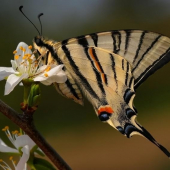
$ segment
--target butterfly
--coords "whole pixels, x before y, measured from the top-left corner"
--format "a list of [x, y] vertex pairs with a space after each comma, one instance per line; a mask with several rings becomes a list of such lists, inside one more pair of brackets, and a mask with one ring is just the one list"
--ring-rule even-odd
[[139, 30], [113, 30], [113, 31], [94, 33], [64, 40], [60, 42], [44, 38], [41, 34], [37, 36], [33, 39], [33, 45], [39, 55], [42, 56], [43, 63], [47, 65], [54, 64], [58, 65], [63, 63], [65, 73], [67, 76], [67, 82], [58, 84], [54, 83], [55, 88], [59, 93], [68, 98], [73, 100], [79, 104], [83, 105], [83, 95], [86, 96], [94, 108], [97, 116], [102, 122], [106, 122], [125, 136], [129, 138], [133, 135], [138, 134], [148, 139], [158, 147], [169, 157], [170, 157], [168, 150], [158, 143], [147, 130], [136, 121], [137, 111], [134, 106], [133, 103], [137, 88], [152, 74], [157, 70], [170, 61], [170, 38], [154, 32]]
[[85, 95], [93, 106], [98, 117], [102, 122], [106, 122], [110, 125], [129, 138], [130, 137], [135, 134], [143, 135], [157, 146], [170, 158], [170, 153], [151, 136], [149, 132], [140, 125], [136, 120], [137, 111], [133, 105], [133, 102], [137, 88], [152, 74], [170, 60], [170, 38], [156, 33], [139, 30], [121, 30], [119, 31], [113, 31], [96, 33], [69, 39], [59, 42], [52, 40], [48, 40], [40, 36], [36, 36], [33, 41], [34, 47], [40, 55], [43, 54], [44, 64], [64, 64], [64, 70], [67, 76], [67, 81], [64, 83], [54, 84], [58, 92], [64, 96], [71, 99], [80, 104], [83, 104], [83, 94]]

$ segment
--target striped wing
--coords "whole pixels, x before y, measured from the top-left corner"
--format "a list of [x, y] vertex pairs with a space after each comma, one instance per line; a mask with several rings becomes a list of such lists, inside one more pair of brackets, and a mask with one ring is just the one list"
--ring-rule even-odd
[[81, 44], [72, 44], [63, 44], [61, 48], [58, 49], [58, 54], [61, 60], [64, 64], [66, 68], [70, 73], [75, 81], [86, 95], [94, 107], [96, 113], [101, 121], [105, 121], [116, 129], [124, 135], [129, 138], [135, 134], [141, 135], [145, 137], [153, 143], [169, 157], [170, 157], [170, 154], [168, 150], [157, 142], [147, 130], [136, 122], [136, 111], [133, 107], [133, 100], [135, 96], [134, 87], [134, 79], [133, 75], [135, 68], [123, 57], [107, 50], [99, 47], [89, 46], [84, 46]]
[[67, 98], [71, 99], [75, 102], [81, 105], [83, 105], [83, 99], [82, 94], [79, 87], [74, 80], [69, 72], [65, 69], [65, 72], [67, 76], [67, 81], [64, 83], [53, 83], [55, 87], [58, 92], [59, 93], [63, 96]]
[[[129, 63], [122, 57], [118, 55], [102, 49], [97, 47], [84, 47], [80, 45], [76, 44], [67, 44], [69, 45], [64, 45], [58, 50], [58, 54], [65, 66], [87, 97], [93, 105], [97, 114], [102, 121], [112, 120], [112, 114], [117, 115], [117, 121], [123, 123], [130, 120], [127, 118], [125, 110], [129, 109], [133, 110], [133, 99], [135, 94], [133, 89], [134, 85], [134, 80], [133, 76], [131, 72], [131, 67]], [[107, 114], [109, 115], [104, 115], [105, 118], [102, 117], [102, 114]], [[115, 121], [111, 124], [116, 124]]]
[[105, 121], [118, 130], [127, 137], [130, 137], [135, 134], [139, 134], [145, 137], [158, 147], [170, 158], [170, 153], [152, 137], [149, 132], [136, 122], [136, 111], [133, 106], [133, 100], [135, 96], [134, 88], [137, 88], [144, 80], [170, 60], [170, 38], [155, 33], [137, 30], [123, 30], [121, 31], [114, 31], [92, 34], [62, 41], [63, 42], [57, 42], [50, 40], [46, 40], [41, 37], [34, 37], [34, 46], [42, 55], [44, 50], [48, 50], [48, 54], [46, 57], [46, 63], [64, 64], [64, 69], [68, 78], [65, 83], [56, 85], [58, 91], [67, 97], [72, 99], [82, 105], [82, 96], [81, 91], [84, 92], [92, 104], [100, 120]]
[[132, 73], [135, 79], [135, 84], [134, 82], [135, 89], [146, 79], [158, 69], [168, 62], [170, 59], [170, 38], [167, 37], [156, 33], [146, 31], [136, 30], [123, 30], [119, 31], [112, 31], [108, 32], [96, 33], [84, 36], [80, 36], [76, 38], [69, 39], [65, 41], [62, 42], [63, 46], [65, 44], [79, 44], [84, 47], [92, 47], [90, 46], [101, 48], [109, 51], [119, 55], [125, 58], [130, 64], [132, 68]]

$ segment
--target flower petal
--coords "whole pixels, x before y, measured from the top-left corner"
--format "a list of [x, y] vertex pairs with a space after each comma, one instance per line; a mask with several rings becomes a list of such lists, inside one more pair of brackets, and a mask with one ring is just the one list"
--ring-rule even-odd
[[36, 73], [38, 74], [42, 72], [44, 72], [47, 67], [47, 65], [42, 65], [44, 66], [39, 67]]
[[15, 73], [15, 72], [12, 67], [0, 67], [0, 80], [4, 80], [3, 79], [11, 74]]
[[54, 65], [50, 66], [52, 67], [51, 70], [48, 71], [49, 76], [55, 75], [61, 72], [62, 71], [64, 71], [62, 69], [64, 65], [63, 64], [61, 65], [57, 65], [59, 66]]
[[17, 68], [17, 64], [15, 60], [11, 60], [11, 64], [14, 71], [15, 69], [15, 72]]
[[28, 47], [28, 45], [24, 42], [20, 42], [17, 47], [17, 49], [16, 47], [17, 54], [22, 54], [23, 51], [19, 48], [21, 47], [26, 48], [24, 49], [28, 50], [29, 53], [33, 53], [32, 52]]
[[[17, 52], [14, 57], [14, 60], [16, 55], [21, 56], [16, 60], [15, 60], [19, 65], [23, 60], [23, 56], [26, 54], [32, 54], [32, 51], [29, 49], [27, 44], [23, 42], [20, 42], [17, 47], [16, 50]], [[25, 49], [25, 52], [19, 48], [22, 47]]]
[[15, 149], [7, 146], [0, 138], [0, 152], [4, 152], [13, 153], [19, 153], [18, 150]]
[[62, 83], [66, 82], [67, 78], [67, 77], [64, 72], [64, 74], [62, 73], [60, 73], [54, 76], [50, 77], [49, 77], [45, 80], [40, 82], [45, 85], [51, 85], [51, 84], [56, 82], [57, 83]]
[[15, 74], [11, 74], [8, 78], [5, 86], [5, 95], [8, 95], [15, 87], [21, 80], [28, 77], [28, 74], [24, 74], [20, 76], [16, 76]]
[[17, 137], [16, 136], [16, 140], [14, 142], [15, 147], [18, 148], [23, 147], [27, 145], [29, 146], [30, 150], [36, 145], [34, 141], [27, 135], [22, 135]]
[[16, 170], [24, 170], [25, 169], [25, 165], [29, 158], [30, 154], [30, 149], [28, 145], [27, 145], [25, 146], [20, 150], [23, 152], [23, 153], [21, 158], [18, 163], [16, 167]]
[[[47, 65], [44, 65], [38, 69], [37, 73], [41, 73], [37, 75], [39, 76], [36, 76], [34, 79], [34, 81], [41, 81], [45, 80], [50, 76], [55, 75], [60, 71], [62, 70], [63, 65], [57, 65], [59, 66], [54, 65], [50, 66], [51, 68], [51, 70], [47, 72], [45, 72], [45, 70], [47, 67]], [[44, 74], [45, 73], [49, 74], [48, 75], [48, 77], [45, 77]]]
[[55, 76], [56, 78], [55, 77], [56, 81], [54, 81], [58, 83], [62, 83], [66, 82], [67, 78], [67, 77], [64, 71], [63, 70], [61, 71]]
[[[64, 83], [67, 79], [67, 77], [64, 71], [62, 70], [63, 66], [64, 65], [57, 65], [59, 66], [54, 65], [52, 66], [50, 67], [52, 67], [48, 72], [44, 72], [40, 74], [36, 77], [35, 76], [34, 81], [41, 81], [43, 84], [48, 85], [49, 85], [55, 82], [60, 83]], [[43, 74], [47, 73], [48, 75], [47, 77]]]

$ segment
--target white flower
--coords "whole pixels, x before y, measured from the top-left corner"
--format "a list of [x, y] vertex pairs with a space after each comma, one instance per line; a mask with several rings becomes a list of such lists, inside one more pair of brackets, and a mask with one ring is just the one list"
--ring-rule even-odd
[[27, 135], [26, 134], [22, 135], [17, 131], [13, 131], [11, 135], [11, 132], [10, 134], [9, 127], [7, 126], [2, 130], [5, 131], [5, 132], [9, 139], [11, 141], [15, 148], [12, 148], [8, 146], [0, 139], [0, 152], [10, 153], [13, 154], [17, 154], [22, 155], [20, 160], [19, 161], [17, 165], [16, 166], [14, 162], [11, 157], [10, 161], [11, 159], [15, 168], [15, 170], [24, 170], [26, 166], [26, 162], [28, 161], [30, 154], [31, 149], [36, 145], [31, 138]]
[[54, 65], [45, 65], [41, 66], [41, 57], [37, 59], [34, 55], [31, 50], [32, 46], [29, 46], [23, 42], [20, 42], [17, 47], [17, 49], [13, 52], [14, 54], [14, 60], [11, 60], [12, 67], [0, 67], [0, 80], [7, 78], [6, 84], [5, 87], [5, 95], [8, 95], [15, 87], [18, 84], [24, 79], [30, 78], [34, 80], [35, 81], [39, 81], [45, 85], [49, 85], [55, 82], [60, 83], [64, 83], [67, 79], [67, 78], [63, 70], [62, 71], [63, 65], [59, 65], [57, 66], [53, 64]]
[[[4, 161], [1, 159], [0, 160], [0, 167], [4, 170], [12, 170], [8, 164]], [[13, 160], [12, 163], [14, 164]], [[15, 167], [15, 166], [14, 165], [14, 167]]]
[[[0, 160], [0, 167], [4, 170], [12, 170], [12, 169], [6, 162], [1, 159]], [[12, 156], [8, 159], [11, 161], [12, 161], [13, 166], [15, 169], [16, 170], [27, 170], [27, 165], [26, 163], [24, 167], [20, 167], [24, 169], [20, 169], [17, 167], [16, 167], [15, 163], [16, 165], [16, 161], [14, 161]]]

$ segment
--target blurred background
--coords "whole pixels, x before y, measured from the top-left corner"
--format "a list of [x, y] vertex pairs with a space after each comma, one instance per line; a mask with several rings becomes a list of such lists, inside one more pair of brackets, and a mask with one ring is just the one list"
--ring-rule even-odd
[[[1, 53], [0, 60], [0, 66], [10, 66], [10, 60], [14, 58], [12, 53], [16, 48], [17, 44], [22, 41], [28, 44], [32, 44], [33, 37], [38, 34], [34, 27], [28, 21], [18, 10], [19, 6], [23, 4], [25, 13], [39, 29], [39, 23], [37, 17], [39, 13], [43, 12], [42, 22], [43, 26], [43, 35], [47, 37], [58, 41], [80, 35], [110, 30], [125, 29], [137, 29], [148, 30], [161, 33], [170, 37], [170, 0], [145, 0], [141, 1], [131, 0], [114, 0], [110, 1], [100, 0], [73, 0], [69, 1], [57, 0], [39, 0], [33, 1], [19, 0], [11, 1], [0, 1], [0, 49]], [[93, 108], [85, 98], [84, 103], [83, 107], [59, 95], [55, 90], [53, 86], [48, 87], [42, 85], [42, 101], [37, 112], [35, 114], [35, 123], [38, 129], [48, 141], [74, 170], [86, 170], [103, 169], [107, 170], [114, 169], [138, 169], [165, 170], [170, 168], [170, 161], [157, 147], [147, 140], [139, 136], [128, 139], [110, 126], [99, 121], [94, 112]], [[137, 90], [137, 94], [134, 102], [139, 114], [138, 121], [155, 137], [157, 141], [170, 150], [170, 62], [152, 76]], [[5, 80], [0, 83], [0, 98], [5, 102], [16, 110], [20, 112], [20, 103], [22, 100], [23, 88], [18, 86], [10, 95], [4, 97], [4, 90]], [[0, 129], [6, 125], [10, 126], [11, 131], [19, 128], [1, 114], [0, 117]], [[4, 133], [0, 131], [0, 137], [9, 144]], [[0, 157], [9, 162], [5, 154], [0, 153]]]

